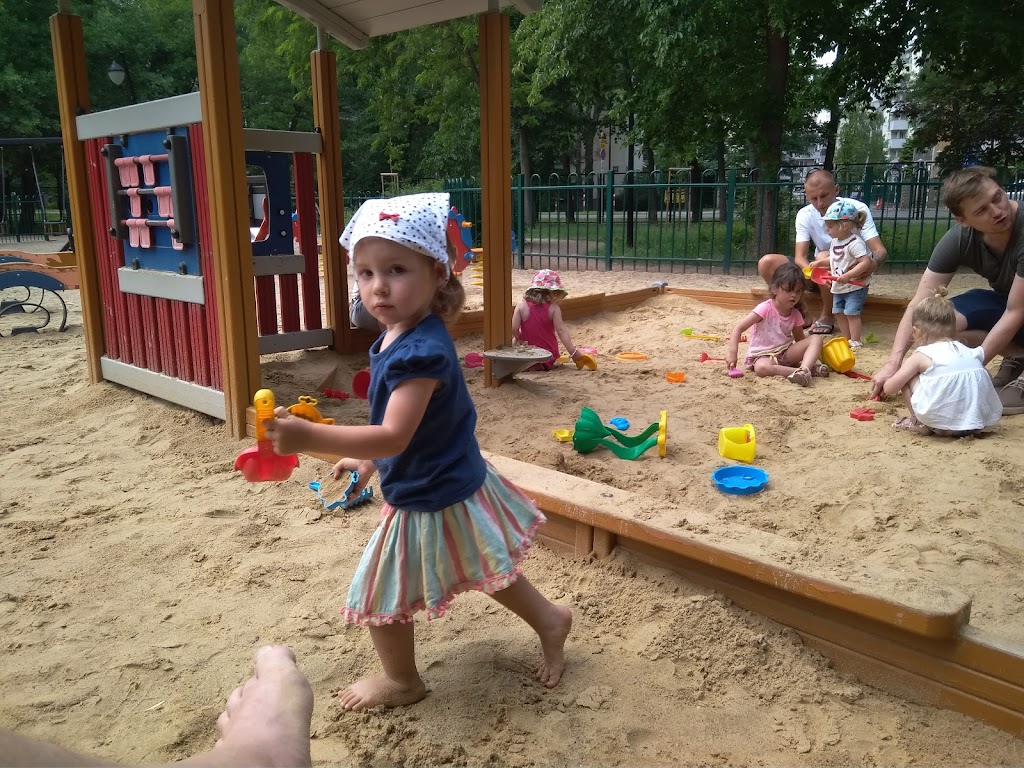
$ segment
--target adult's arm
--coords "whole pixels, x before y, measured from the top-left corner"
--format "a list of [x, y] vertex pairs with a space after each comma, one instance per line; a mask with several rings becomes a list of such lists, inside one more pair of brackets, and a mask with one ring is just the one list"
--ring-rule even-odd
[[936, 288], [948, 286], [955, 273], [940, 273], [934, 272], [929, 268], [924, 271], [916, 291], [906, 309], [898, 327], [889, 359], [873, 377], [871, 392], [871, 396], [880, 396], [883, 392], [885, 381], [898, 371], [906, 354], [912, 343], [913, 332], [912, 327], [912, 315], [913, 309], [919, 301], [935, 294]]
[[804, 268], [810, 265], [810, 261], [808, 257], [810, 251], [811, 241], [798, 241], [795, 243], [794, 258], [795, 262], [799, 267]]
[[871, 262], [874, 266], [868, 274], [871, 274], [886, 262], [889, 255], [880, 237], [876, 236], [865, 240], [867, 247], [871, 254]]
[[871, 274], [887, 260], [888, 256], [887, 250], [882, 242], [871, 212], [870, 206], [865, 203], [861, 203], [860, 210], [864, 211], [866, 215], [860, 234], [872, 256], [873, 266], [868, 267], [869, 271], [862, 275], [857, 275], [863, 277]]
[[1012, 283], [1007, 299], [1006, 309], [1001, 317], [986, 336], [982, 344], [985, 353], [984, 362], [988, 363], [996, 354], [1000, 354], [1024, 324], [1024, 277], [1016, 275]]

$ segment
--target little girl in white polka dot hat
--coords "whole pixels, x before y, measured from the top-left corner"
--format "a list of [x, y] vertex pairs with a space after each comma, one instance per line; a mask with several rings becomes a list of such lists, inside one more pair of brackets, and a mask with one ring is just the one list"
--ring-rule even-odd
[[552, 354], [549, 359], [532, 366], [527, 370], [550, 370], [559, 356], [559, 341], [560, 339], [573, 362], [580, 362], [582, 353], [573, 342], [569, 331], [563, 320], [559, 303], [567, 294], [557, 272], [549, 269], [542, 269], [535, 273], [529, 287], [515, 309], [512, 321], [513, 340], [548, 350]]
[[351, 257], [364, 306], [385, 329], [370, 349], [369, 426], [326, 425], [291, 416], [281, 407], [265, 427], [278, 453], [315, 452], [347, 457], [336, 463], [333, 472], [358, 471], [360, 479], [349, 495], [356, 498], [376, 471], [384, 501], [381, 522], [366, 547], [341, 612], [346, 622], [367, 625], [384, 672], [356, 681], [339, 694], [341, 707], [352, 710], [413, 704], [428, 692], [416, 666], [413, 615], [424, 611], [428, 620], [442, 616], [457, 593], [480, 590], [523, 618], [538, 634], [543, 658], [536, 677], [546, 688], [557, 685], [564, 669], [563, 647], [573, 620], [569, 607], [551, 603], [519, 572], [520, 565], [545, 518], [528, 497], [483, 459], [474, 433], [477, 417], [446, 322], [459, 314], [466, 295], [450, 268], [446, 234], [449, 194], [429, 193], [366, 201], [351, 219], [340, 240]]

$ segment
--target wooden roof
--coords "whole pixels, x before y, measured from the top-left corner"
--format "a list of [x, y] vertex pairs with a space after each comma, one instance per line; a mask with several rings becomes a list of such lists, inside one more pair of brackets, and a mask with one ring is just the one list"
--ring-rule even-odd
[[513, 6], [525, 14], [539, 10], [544, 0], [276, 0], [282, 5], [304, 17], [349, 47], [359, 49], [366, 46], [369, 38], [471, 15], [494, 11], [504, 6]]

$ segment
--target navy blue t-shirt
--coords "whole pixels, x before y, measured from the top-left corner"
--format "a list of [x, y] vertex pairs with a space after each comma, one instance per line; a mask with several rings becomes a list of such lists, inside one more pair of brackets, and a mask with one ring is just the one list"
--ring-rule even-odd
[[402, 334], [384, 352], [379, 351], [383, 336], [370, 348], [370, 424], [382, 425], [389, 396], [396, 386], [409, 379], [427, 378], [441, 381], [433, 393], [422, 421], [406, 449], [399, 455], [373, 461], [380, 475], [379, 484], [384, 501], [399, 509], [418, 512], [436, 511], [468, 499], [481, 487], [485, 479], [486, 467], [475, 438], [476, 412], [463, 377], [454, 345], [442, 320], [432, 313], [412, 329]]

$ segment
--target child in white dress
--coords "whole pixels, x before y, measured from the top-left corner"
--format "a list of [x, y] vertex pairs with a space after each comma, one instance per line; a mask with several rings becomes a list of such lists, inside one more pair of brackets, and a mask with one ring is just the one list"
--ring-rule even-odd
[[924, 299], [915, 306], [912, 315], [914, 340], [921, 345], [904, 362], [898, 372], [885, 382], [884, 391], [887, 396], [902, 392], [911, 416], [898, 419], [892, 426], [919, 434], [935, 434], [945, 436], [961, 436], [974, 434], [997, 423], [1003, 413], [999, 397], [983, 364], [984, 351], [981, 347], [970, 348], [956, 340], [955, 307], [945, 298], [945, 288], [939, 287], [934, 296]]

